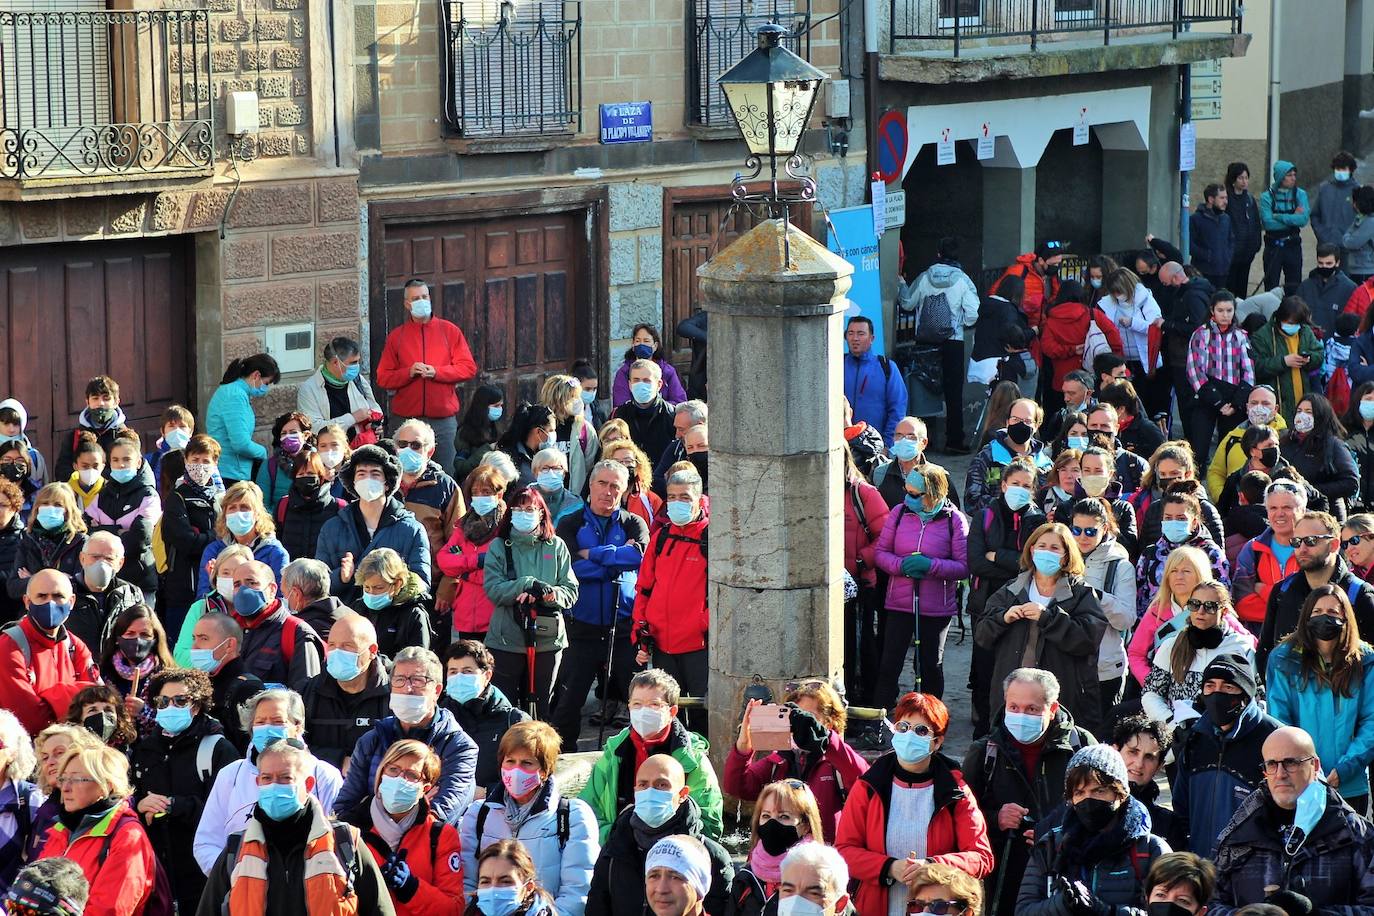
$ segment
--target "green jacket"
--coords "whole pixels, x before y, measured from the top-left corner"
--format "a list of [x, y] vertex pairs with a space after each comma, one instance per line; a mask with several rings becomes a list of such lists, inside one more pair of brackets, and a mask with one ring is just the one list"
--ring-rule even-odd
[[513, 532], [510, 539], [494, 539], [484, 561], [483, 587], [494, 608], [485, 644], [490, 649], [516, 653], [525, 652], [526, 646], [523, 626], [524, 610], [516, 611], [515, 599], [537, 581], [553, 587], [554, 606], [540, 604], [536, 627], [535, 646], [538, 652], [558, 651], [566, 647], [567, 640], [562, 611], [571, 608], [578, 598], [579, 583], [571, 568], [570, 552], [564, 542], [556, 537], [548, 541], [540, 541], [529, 535]]
[[1279, 412], [1290, 425], [1298, 402], [1308, 393], [1325, 393], [1312, 387], [1309, 373], [1320, 371], [1324, 358], [1324, 348], [1316, 337], [1310, 323], [1302, 325], [1299, 335], [1298, 353], [1309, 357], [1309, 364], [1299, 368], [1303, 388], [1295, 393], [1292, 378], [1292, 369], [1282, 362], [1289, 352], [1276, 315], [1250, 337], [1250, 352], [1254, 367], [1256, 383], [1272, 385], [1278, 391]]
[[[722, 834], [723, 816], [723, 799], [717, 778], [709, 758], [709, 741], [704, 737], [686, 729], [674, 718], [665, 745], [659, 752], [667, 752], [683, 766], [690, 795], [700, 807], [704, 834], [717, 841]], [[592, 807], [599, 825], [601, 845], [605, 845], [612, 826], [621, 810], [621, 773], [629, 773], [624, 800], [627, 805], [633, 801], [633, 770], [635, 750], [628, 728], [609, 738], [579, 798]]]

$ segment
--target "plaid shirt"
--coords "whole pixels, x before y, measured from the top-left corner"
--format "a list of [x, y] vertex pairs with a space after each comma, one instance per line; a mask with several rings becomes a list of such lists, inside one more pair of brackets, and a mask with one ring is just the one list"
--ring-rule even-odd
[[1253, 364], [1248, 351], [1248, 334], [1233, 324], [1225, 333], [1221, 332], [1213, 321], [1209, 321], [1194, 332], [1189, 342], [1186, 370], [1189, 382], [1196, 392], [1211, 378], [1247, 388], [1254, 385], [1255, 378]]

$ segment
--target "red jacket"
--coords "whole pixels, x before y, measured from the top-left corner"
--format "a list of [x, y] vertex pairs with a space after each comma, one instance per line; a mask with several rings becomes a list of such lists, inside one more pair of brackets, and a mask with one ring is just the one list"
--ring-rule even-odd
[[[876, 487], [861, 481], [845, 487], [844, 500], [844, 567], [861, 585], [874, 586], [877, 580], [877, 568], [874, 545], [882, 531], [890, 510]], [[865, 515], [866, 528], [861, 528], [855, 506], [855, 493]], [[857, 562], [861, 558], [865, 567], [861, 573], [857, 568]]]
[[490, 549], [493, 539], [476, 546], [464, 533], [461, 520], [454, 526], [448, 541], [436, 554], [436, 563], [443, 574], [456, 582], [457, 588], [452, 604], [453, 633], [483, 633], [487, 631], [494, 608], [483, 587], [484, 573], [478, 561]]
[[[47, 840], [37, 858], [67, 857], [80, 867], [90, 886], [89, 897], [84, 912], [85, 916], [137, 916], [142, 913], [154, 886], [156, 864], [153, 848], [139, 819], [125, 800], [101, 818], [82, 823], [74, 833], [58, 822], [51, 827]], [[100, 853], [107, 837], [111, 837], [104, 862], [100, 865]]]
[[[406, 862], [419, 885], [413, 897], [403, 903], [392, 890], [391, 895], [397, 916], [459, 916], [464, 910], [466, 902], [459, 834], [456, 827], [438, 820], [431, 811], [423, 809], [424, 817], [417, 817], [416, 822], [402, 837], [398, 851], [405, 851]], [[393, 853], [370, 827], [370, 812], [368, 825], [358, 824], [356, 819], [351, 821], [362, 828], [362, 835], [379, 867], [384, 866]], [[432, 845], [432, 830], [439, 829], [436, 845]]]
[[[454, 323], [435, 317], [424, 324], [408, 319], [388, 335], [375, 375], [378, 385], [392, 393], [390, 411], [393, 416], [442, 419], [456, 415], [459, 410], [459, 401], [454, 385], [475, 377], [477, 368], [463, 332]], [[433, 379], [411, 378], [410, 368], [417, 361], [433, 366], [436, 374]]]
[[[897, 769], [895, 754], [889, 752], [877, 759], [851, 791], [844, 808], [834, 844], [847, 863], [851, 878], [860, 884], [853, 900], [859, 916], [888, 916], [888, 889], [880, 877], [892, 858], [886, 851], [887, 812]], [[994, 860], [985, 820], [954, 761], [937, 753], [931, 760], [935, 810], [927, 829], [926, 858], [960, 869], [979, 880], [993, 871]]]
[[1362, 317], [1374, 299], [1374, 278], [1370, 278], [1357, 286], [1350, 296], [1345, 307], [1344, 312], [1358, 315]]
[[725, 766], [723, 789], [728, 794], [744, 800], [755, 801], [766, 786], [776, 781], [789, 778], [803, 778], [817, 799], [826, 844], [833, 844], [846, 796], [869, 769], [869, 763], [846, 743], [837, 732], [831, 731], [827, 737], [825, 749], [819, 760], [808, 762], [809, 773], [797, 772], [795, 751], [773, 752], [752, 761], [732, 744]]
[[670, 654], [681, 654], [706, 649], [709, 620], [707, 602], [707, 560], [705, 551], [708, 520], [704, 515], [682, 527], [668, 523], [652, 535], [638, 574], [638, 590], [633, 613], [635, 635], [646, 622], [658, 650]]
[[[1090, 317], [1089, 308], [1076, 301], [1068, 301], [1052, 306], [1046, 314], [1040, 337], [1042, 352], [1051, 362], [1053, 368], [1052, 385], [1055, 391], [1061, 391], [1065, 376], [1072, 371], [1083, 368], [1083, 353], [1075, 349], [1084, 344], [1087, 336]], [[1113, 353], [1119, 355], [1123, 354], [1123, 344], [1118, 329], [1103, 311], [1094, 307], [1091, 316], [1103, 333]]]
[[81, 689], [101, 681], [90, 650], [82, 640], [64, 628], [59, 632], [62, 641], [55, 641], [38, 629], [26, 613], [18, 623], [28, 640], [30, 663], [26, 666], [21, 648], [9, 634], [0, 635], [0, 708], [11, 710], [30, 734], [34, 735], [65, 716], [71, 700]]

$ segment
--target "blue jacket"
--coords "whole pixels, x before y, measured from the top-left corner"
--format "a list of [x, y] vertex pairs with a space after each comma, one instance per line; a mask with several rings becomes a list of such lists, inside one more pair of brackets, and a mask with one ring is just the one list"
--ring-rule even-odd
[[[282, 570], [292, 559], [282, 545], [274, 536], [259, 537], [252, 545], [254, 559], [267, 565], [272, 569], [276, 582], [280, 585]], [[206, 568], [208, 563], [215, 559], [230, 543], [223, 538], [216, 538], [205, 549], [200, 558], [196, 599], [202, 599], [208, 596], [214, 587]]]
[[475, 773], [478, 754], [477, 746], [462, 729], [449, 711], [437, 706], [429, 727], [404, 731], [394, 714], [381, 720], [357, 742], [352, 755], [347, 777], [335, 801], [334, 812], [341, 813], [349, 811], [373, 795], [377, 780], [377, 770], [388, 749], [399, 740], [413, 738], [430, 746], [440, 758], [441, 772], [430, 803], [437, 816], [456, 826], [475, 795]]
[[428, 588], [431, 584], [429, 542], [424, 528], [411, 512], [392, 496], [387, 501], [375, 532], [370, 537], [357, 503], [347, 506], [322, 527], [317, 541], [315, 557], [331, 568], [331, 594], [348, 604], [361, 594], [356, 582], [344, 583], [340, 577], [340, 561], [345, 554], [352, 553], [355, 568], [368, 553], [377, 548], [389, 547], [398, 553], [412, 572], [416, 573]]
[[1190, 252], [1193, 265], [1205, 275], [1222, 275], [1228, 272], [1233, 257], [1233, 234], [1231, 217], [1224, 211], [1219, 214], [1213, 212], [1204, 202], [1190, 215]]
[[252, 465], [254, 461], [265, 461], [268, 456], [268, 448], [252, 440], [257, 421], [251, 405], [246, 380], [240, 379], [233, 382], [220, 385], [213, 394], [206, 412], [206, 432], [219, 443], [222, 451], [218, 466], [222, 478], [236, 481], [252, 479]]
[[1295, 168], [1292, 162], [1278, 159], [1273, 166], [1273, 184], [1260, 196], [1259, 205], [1261, 224], [1266, 233], [1282, 236], [1297, 233], [1310, 220], [1310, 210], [1306, 193], [1301, 187], [1284, 188], [1279, 185], [1286, 175]]
[[882, 432], [885, 444], [891, 446], [896, 425], [907, 412], [908, 394], [900, 369], [888, 357], [880, 357], [871, 350], [858, 359], [846, 351], [843, 362], [844, 392], [850, 403], [855, 422], [862, 420]]
[[[565, 517], [558, 523], [557, 533], [567, 546], [572, 558], [572, 569], [580, 585], [578, 599], [569, 611], [576, 620], [593, 626], [608, 627], [617, 619], [627, 625], [634, 606], [638, 571], [648, 543], [648, 527], [641, 518], [623, 509], [617, 509], [607, 519], [596, 515], [585, 505], [579, 512]], [[586, 560], [578, 556], [581, 550], [589, 551]]]
[[1263, 712], [1252, 702], [1244, 708], [1231, 732], [1223, 736], [1206, 713], [1194, 720], [1184, 734], [1176, 736], [1174, 743], [1177, 765], [1171, 785], [1175, 822], [1174, 846], [1211, 859], [1215, 841], [1244, 801], [1262, 782], [1262, 746], [1264, 741], [1281, 723]]
[[1368, 381], [1374, 381], [1374, 329], [1354, 338], [1346, 365], [1347, 374], [1352, 388]]
[[1351, 686], [1354, 697], [1339, 696], [1313, 678], [1304, 683], [1301, 668], [1301, 656], [1289, 642], [1276, 647], [1269, 657], [1266, 682], [1269, 714], [1282, 723], [1301, 727], [1313, 737], [1324, 773], [1336, 769], [1340, 781], [1339, 792], [1343, 797], [1354, 798], [1369, 792], [1368, 768], [1374, 758], [1374, 647], [1361, 643], [1361, 675]]

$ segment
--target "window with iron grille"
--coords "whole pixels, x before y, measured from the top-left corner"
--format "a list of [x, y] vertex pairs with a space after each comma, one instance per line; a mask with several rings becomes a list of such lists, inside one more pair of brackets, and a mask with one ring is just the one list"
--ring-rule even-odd
[[956, 15], [959, 19], [961, 25], [975, 25], [981, 23], [982, 13], [982, 0], [940, 0], [940, 27], [948, 28], [953, 26]]
[[691, 124], [709, 127], [730, 127], [734, 125], [729, 106], [716, 79], [757, 46], [756, 30], [764, 24], [777, 23], [789, 31], [781, 44], [806, 59], [810, 59], [810, 0], [689, 0], [689, 15], [693, 38], [689, 50], [688, 75]]
[[462, 136], [477, 138], [576, 132], [581, 126], [581, 3], [570, 0], [444, 0], [446, 39], [444, 102], [446, 127]]

